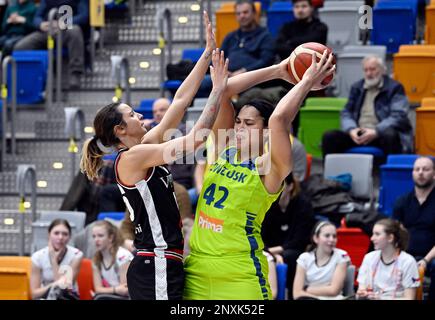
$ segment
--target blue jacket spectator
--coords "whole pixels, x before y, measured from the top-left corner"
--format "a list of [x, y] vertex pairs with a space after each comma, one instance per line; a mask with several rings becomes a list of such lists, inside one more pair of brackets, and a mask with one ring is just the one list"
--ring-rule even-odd
[[[235, 5], [236, 18], [240, 28], [228, 34], [224, 39], [221, 48], [225, 53], [226, 58], [229, 58], [229, 77], [249, 71], [269, 66], [274, 63], [275, 53], [275, 48], [274, 41], [270, 33], [263, 27], [259, 26], [256, 20], [256, 11], [254, 3], [250, 0], [238, 0]], [[204, 79], [199, 90], [200, 96], [208, 96], [212, 86], [211, 78], [208, 74]]]
[[365, 77], [352, 86], [348, 101], [341, 115], [341, 131], [333, 131], [325, 133], [322, 143], [323, 155], [325, 156], [330, 153], [341, 153], [354, 146], [367, 145], [381, 148], [385, 154], [410, 153], [413, 149], [413, 139], [412, 128], [408, 116], [409, 104], [402, 85], [398, 82], [384, 75], [385, 67], [382, 60], [375, 56], [368, 56], [363, 61]]
[[243, 31], [239, 29], [227, 35], [224, 40], [222, 45], [222, 49], [229, 60], [229, 71], [233, 72], [242, 69], [249, 71], [269, 66], [274, 62], [274, 42], [272, 37], [266, 28], [258, 26], [252, 31]]
[[35, 28], [39, 29], [42, 22], [47, 21], [49, 12], [53, 8], [58, 8], [64, 5], [72, 7], [73, 17], [73, 25], [87, 26], [89, 21], [89, 1], [87, 0], [41, 0], [40, 4], [34, 18], [34, 24]]
[[[41, 0], [33, 22], [38, 31], [35, 31], [19, 41], [14, 48], [16, 50], [44, 50], [47, 46], [47, 36], [49, 27], [48, 19], [48, 15], [51, 9], [56, 8], [60, 8], [63, 6], [69, 6], [72, 10], [73, 15], [72, 20], [72, 27], [68, 26], [62, 33], [63, 41], [68, 50], [68, 55], [69, 83], [71, 89], [77, 89], [80, 85], [80, 78], [84, 71], [85, 49], [83, 34], [87, 31], [89, 24], [89, 0]], [[63, 11], [60, 15], [64, 15]]]

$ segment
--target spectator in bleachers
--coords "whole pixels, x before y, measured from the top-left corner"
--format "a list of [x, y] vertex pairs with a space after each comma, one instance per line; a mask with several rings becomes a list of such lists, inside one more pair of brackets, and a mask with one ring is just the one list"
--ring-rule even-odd
[[11, 54], [14, 46], [22, 38], [34, 30], [33, 20], [36, 10], [33, 0], [17, 0], [17, 2], [10, 4], [7, 8], [3, 18], [1, 35], [0, 38], [0, 48], [2, 51], [2, 57], [5, 57]]
[[297, 267], [293, 287], [293, 297], [296, 299], [318, 299], [323, 297], [330, 299], [339, 299], [343, 298], [341, 294], [346, 276], [347, 268], [350, 263], [349, 255], [343, 250], [336, 248], [337, 237], [335, 225], [328, 221], [320, 221], [315, 226], [313, 230], [311, 239], [312, 243], [307, 252], [301, 254], [297, 260]]
[[382, 59], [377, 56], [371, 55], [363, 59], [364, 78], [353, 84], [347, 104], [341, 114], [341, 130], [336, 130], [325, 133], [322, 140], [322, 148], [323, 156], [332, 153], [342, 153], [351, 147], [362, 146], [374, 146], [382, 149], [385, 155], [411, 152], [413, 148], [413, 142], [412, 128], [408, 116], [409, 104], [402, 85], [385, 74], [386, 68]]
[[413, 180], [415, 185], [414, 190], [397, 199], [393, 211], [393, 217], [401, 222], [408, 231], [410, 238], [408, 252], [422, 265], [426, 268], [426, 272], [430, 275], [431, 281], [429, 292], [429, 300], [435, 300], [435, 261], [431, 259], [430, 251], [435, 245], [435, 160], [427, 157], [420, 157], [415, 161], [413, 169]]
[[279, 261], [283, 260], [288, 265], [287, 280], [287, 287], [289, 290], [289, 297], [291, 300], [292, 294], [293, 282], [296, 271], [296, 261], [299, 255], [303, 253], [310, 242], [310, 233], [315, 223], [312, 206], [309, 200], [304, 197], [300, 190], [299, 183], [292, 172], [285, 180], [285, 184], [284, 189], [279, 199], [273, 203], [271, 207], [267, 213], [263, 222], [261, 234], [265, 245], [265, 250], [274, 255]]
[[[41, 0], [33, 21], [34, 27], [38, 30], [30, 34], [16, 43], [14, 50], [43, 50], [47, 48], [47, 37], [49, 28], [48, 15], [50, 10], [54, 8], [59, 8], [65, 5], [71, 7], [73, 13], [72, 22], [72, 26], [67, 26], [67, 29], [62, 31], [63, 42], [68, 49], [69, 69], [69, 84], [71, 89], [76, 89], [80, 87], [80, 79], [84, 72], [84, 67], [85, 49], [83, 32], [88, 29], [89, 23], [89, 2], [85, 0]], [[59, 26], [56, 22], [55, 30], [59, 30]]]
[[362, 299], [399, 299], [414, 300], [416, 296], [416, 289], [420, 284], [420, 279], [417, 264], [414, 258], [409, 254], [405, 252], [407, 247], [408, 233], [397, 220], [389, 219], [381, 219], [374, 225], [373, 232], [371, 239], [376, 250], [365, 255], [364, 259], [358, 273], [358, 284], [357, 298]]
[[123, 300], [128, 299], [128, 290], [126, 277], [127, 271], [133, 256], [128, 250], [120, 246], [122, 241], [118, 232], [118, 228], [110, 222], [105, 220], [95, 222], [92, 231], [93, 240], [95, 241], [96, 252], [93, 258], [93, 280], [95, 292], [94, 300]]
[[276, 44], [276, 50], [281, 60], [283, 60], [290, 56], [294, 49], [300, 45], [307, 42], [317, 42], [326, 45], [328, 28], [327, 26], [314, 16], [314, 8], [311, 0], [292, 0], [293, 4], [293, 12], [295, 20], [284, 24], [281, 28], [277, 37]]
[[239, 23], [239, 29], [230, 33], [224, 38], [221, 49], [225, 52], [226, 57], [230, 60], [229, 66], [230, 76], [234, 76], [249, 71], [254, 70], [268, 66], [274, 62], [275, 46], [273, 39], [271, 35], [266, 28], [259, 26], [256, 20], [256, 10], [253, 1], [249, 0], [238, 0], [235, 5], [237, 22]]
[[146, 125], [147, 130], [149, 130], [156, 126], [162, 120], [164, 115], [170, 106], [171, 102], [169, 99], [165, 98], [157, 98], [153, 103], [152, 108], [153, 118], [151, 119], [143, 119], [145, 127]]
[[[273, 64], [275, 55], [275, 44], [272, 36], [267, 29], [259, 25], [256, 20], [256, 9], [253, 0], [237, 0], [235, 5], [236, 19], [239, 25], [238, 29], [226, 35], [220, 48], [224, 51], [226, 57], [229, 58], [229, 76], [231, 77], [245, 72], [254, 70], [269, 66]], [[204, 79], [200, 89], [206, 92], [211, 90], [211, 80], [209, 76]]]
[[32, 299], [63, 300], [78, 300], [78, 289], [76, 279], [78, 275], [83, 254], [80, 250], [68, 245], [71, 234], [71, 228], [67, 220], [61, 219], [57, 219], [52, 221], [48, 228], [48, 246], [32, 254], [31, 258], [32, 262], [31, 279], [30, 283], [32, 295]]

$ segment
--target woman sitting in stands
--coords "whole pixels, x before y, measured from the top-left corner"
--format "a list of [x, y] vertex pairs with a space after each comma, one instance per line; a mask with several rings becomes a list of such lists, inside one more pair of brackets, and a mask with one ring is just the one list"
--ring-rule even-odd
[[348, 265], [351, 261], [346, 251], [336, 248], [337, 238], [335, 225], [328, 221], [320, 221], [314, 228], [312, 235], [312, 244], [308, 251], [300, 255], [297, 261], [297, 268], [293, 286], [293, 295], [294, 299], [343, 299], [342, 293]]
[[93, 260], [93, 279], [95, 291], [94, 300], [125, 300], [129, 298], [126, 277], [127, 271], [133, 256], [128, 250], [120, 246], [121, 241], [117, 227], [110, 222], [105, 220], [101, 220], [96, 222], [93, 227], [92, 234], [95, 243], [96, 251]]
[[83, 255], [81, 251], [67, 244], [71, 236], [71, 228], [67, 220], [61, 219], [55, 219], [50, 225], [48, 229], [48, 246], [32, 254], [31, 259], [32, 263], [31, 278], [31, 290], [33, 299], [62, 300], [78, 300], [78, 289], [76, 281]]
[[417, 263], [414, 257], [404, 251], [407, 247], [408, 233], [398, 221], [391, 219], [383, 219], [376, 222], [373, 228], [373, 234], [370, 240], [374, 243], [375, 250], [365, 255], [365, 256], [359, 271], [357, 280], [359, 284], [357, 294], [357, 299], [385, 299], [392, 300], [396, 299], [409, 300], [414, 300], [416, 297], [416, 290], [420, 285], [420, 280]]

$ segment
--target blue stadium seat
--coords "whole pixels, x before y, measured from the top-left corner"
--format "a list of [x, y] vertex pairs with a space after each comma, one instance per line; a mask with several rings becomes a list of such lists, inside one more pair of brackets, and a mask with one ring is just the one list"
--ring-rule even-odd
[[[196, 63], [198, 61], [202, 54], [204, 50], [204, 48], [191, 48], [189, 49], [185, 49], [183, 50], [181, 60], [191, 60], [191, 61]], [[162, 88], [165, 90], [176, 91], [179, 87], [181, 85], [182, 81], [178, 80], [167, 80], [169, 81], [165, 81], [162, 85]]]
[[384, 157], [384, 154], [382, 150], [376, 147], [366, 146], [360, 146], [358, 147], [354, 147], [347, 150], [346, 151], [345, 153], [358, 154], [370, 154], [374, 156], [376, 158], [380, 158]]
[[418, 7], [418, 0], [379, 0], [376, 4], [373, 10], [373, 29], [371, 35], [371, 42], [376, 45], [387, 45], [387, 53], [394, 53], [398, 52], [399, 46], [403, 44], [412, 44], [415, 38], [416, 32], [417, 11]]
[[140, 103], [139, 107], [135, 108], [135, 111], [142, 114], [145, 119], [151, 119], [153, 118], [152, 107], [153, 104], [156, 99], [143, 99]]
[[124, 219], [125, 213], [126, 212], [100, 212], [98, 215], [97, 220], [103, 220], [106, 218], [119, 221]]
[[380, 176], [379, 205], [378, 211], [388, 216], [392, 216], [394, 204], [397, 198], [413, 189], [414, 185], [412, 177], [413, 165], [418, 156], [419, 155], [389, 155], [386, 164], [380, 166]]
[[271, 0], [260, 0], [261, 4], [261, 10], [264, 11], [268, 10], [268, 9], [270, 5]]
[[[16, 62], [17, 68], [17, 104], [32, 104], [44, 102], [44, 93], [47, 76], [48, 60], [48, 54], [46, 50], [34, 50], [30, 51], [14, 51], [12, 55]], [[8, 73], [8, 87], [11, 87], [10, 67]], [[8, 99], [10, 99], [10, 94]]]
[[118, 4], [116, 3], [119, 1], [115, 1], [115, 0], [110, 2], [106, 1], [105, 2], [105, 9], [112, 10], [121, 10], [119, 11], [127, 10], [128, 8], [127, 3], [125, 2], [120, 1], [118, 2], [122, 2]]
[[267, 25], [268, 29], [272, 36], [277, 37], [279, 32], [281, 28], [285, 23], [290, 22], [294, 20], [293, 9], [293, 4], [289, 1], [277, 1], [272, 3], [267, 12]]
[[277, 282], [278, 290], [276, 298], [276, 300], [285, 300], [286, 298], [286, 289], [287, 275], [288, 265], [284, 263], [284, 264], [276, 264]]

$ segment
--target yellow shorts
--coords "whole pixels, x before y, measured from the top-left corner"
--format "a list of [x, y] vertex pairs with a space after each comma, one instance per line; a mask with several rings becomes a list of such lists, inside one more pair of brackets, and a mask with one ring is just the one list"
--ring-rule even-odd
[[235, 256], [218, 257], [190, 254], [185, 261], [185, 283], [183, 299], [190, 300], [268, 300], [272, 299], [271, 291], [268, 280], [268, 265], [266, 257], [259, 251], [255, 251], [257, 252], [243, 256], [239, 255]]

